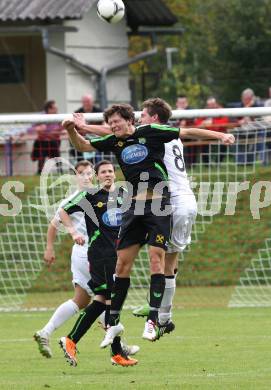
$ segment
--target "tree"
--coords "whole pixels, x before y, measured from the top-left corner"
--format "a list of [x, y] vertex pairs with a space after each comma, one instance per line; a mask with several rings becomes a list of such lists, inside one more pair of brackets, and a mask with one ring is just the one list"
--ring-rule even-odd
[[[269, 59], [271, 55], [271, 47], [270, 43], [271, 31], [269, 17], [271, 13], [271, 0], [203, 0], [163, 0], [178, 18], [180, 25], [185, 28], [185, 33], [180, 37], [175, 36], [159, 37], [158, 43], [160, 50], [159, 54], [145, 62], [144, 69], [146, 73], [151, 72], [150, 81], [154, 73], [157, 77], [154, 83], [147, 84], [147, 96], [160, 95], [174, 104], [177, 94], [188, 94], [193, 105], [202, 106], [208, 95], [215, 95], [223, 103], [240, 100], [240, 94], [243, 88], [252, 87], [258, 95], [265, 96], [268, 88], [271, 83]], [[166, 47], [175, 47], [179, 48], [178, 54], [174, 54], [174, 63], [172, 71], [167, 71], [164, 51]], [[142, 44], [142, 39], [137, 39], [137, 47], [139, 51]], [[134, 74], [139, 74], [140, 67], [133, 67]], [[144, 47], [150, 47], [150, 43], [143, 39]]]

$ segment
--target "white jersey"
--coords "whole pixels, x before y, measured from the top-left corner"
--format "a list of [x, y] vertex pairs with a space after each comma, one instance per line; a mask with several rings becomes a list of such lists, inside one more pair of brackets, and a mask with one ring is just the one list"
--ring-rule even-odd
[[[71, 219], [74, 227], [77, 232], [84, 236], [85, 240], [85, 241], [84, 245], [79, 245], [75, 243], [74, 248], [78, 251], [87, 253], [88, 247], [88, 236], [86, 226], [84, 213], [81, 211], [71, 214], [70, 217]], [[59, 212], [61, 208], [65, 206], [70, 200], [80, 193], [79, 189], [73, 193], [73, 194], [62, 201], [61, 202], [55, 216], [60, 223], [60, 221]]]
[[187, 177], [183, 155], [183, 145], [180, 139], [178, 139], [165, 144], [165, 148], [164, 163], [167, 169], [169, 180], [169, 184], [171, 195], [172, 217], [172, 229], [171, 236], [168, 248], [168, 253], [182, 252], [191, 241], [191, 235], [192, 227], [195, 222], [197, 211], [197, 203], [193, 192], [191, 189], [189, 181]]
[[189, 195], [193, 195], [193, 191], [191, 189], [189, 181], [187, 177], [183, 155], [183, 145], [180, 139], [176, 139], [165, 144], [165, 152], [163, 161], [167, 169], [168, 174], [169, 178], [169, 185], [172, 198], [173, 197], [178, 196]]

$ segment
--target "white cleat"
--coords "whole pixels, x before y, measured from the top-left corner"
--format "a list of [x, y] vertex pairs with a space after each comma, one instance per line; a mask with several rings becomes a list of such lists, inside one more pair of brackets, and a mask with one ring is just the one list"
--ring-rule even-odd
[[123, 331], [124, 329], [123, 325], [120, 323], [114, 326], [110, 326], [107, 328], [105, 336], [103, 340], [100, 345], [100, 348], [106, 348], [107, 346], [112, 344], [115, 337], [119, 336]]
[[150, 341], [155, 341], [157, 338], [157, 333], [158, 329], [154, 322], [150, 320], [149, 320], [145, 322], [145, 327], [142, 336], [142, 338]]
[[45, 332], [39, 331], [37, 331], [33, 336], [35, 341], [37, 342], [40, 353], [47, 358], [51, 358], [52, 356], [52, 352], [49, 343], [49, 338]]
[[122, 347], [122, 348], [127, 355], [130, 356], [135, 355], [138, 351], [139, 353], [140, 347], [137, 345], [126, 345], [121, 343]]

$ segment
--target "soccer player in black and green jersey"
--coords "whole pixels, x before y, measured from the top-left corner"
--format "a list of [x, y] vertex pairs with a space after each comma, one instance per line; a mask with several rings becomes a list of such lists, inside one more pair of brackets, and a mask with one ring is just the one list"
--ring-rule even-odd
[[[114, 337], [123, 331], [123, 327], [119, 322], [121, 309], [126, 297], [130, 282], [130, 273], [134, 260], [142, 244], [149, 243], [150, 269], [151, 273], [150, 294], [150, 312], [146, 322], [142, 338], [153, 341], [157, 338], [157, 325], [158, 310], [160, 306], [165, 286], [164, 271], [164, 259], [170, 232], [170, 213], [161, 213], [152, 205], [158, 202], [164, 211], [169, 201], [169, 192], [165, 186], [160, 184], [167, 180], [167, 171], [163, 161], [165, 149], [164, 144], [180, 137], [180, 129], [174, 128], [164, 125], [153, 124], [134, 127], [134, 116], [132, 107], [126, 104], [119, 104], [112, 106], [104, 112], [104, 117], [114, 135], [93, 139], [89, 141], [84, 139], [75, 129], [73, 120], [65, 120], [62, 125], [67, 129], [71, 141], [78, 151], [113, 151], [117, 158], [126, 180], [133, 185], [133, 201], [130, 209], [124, 213], [119, 237], [118, 254], [115, 283], [113, 289], [109, 325], [105, 338], [101, 344], [102, 348], [112, 343]], [[218, 139], [217, 133], [201, 129], [181, 129], [182, 137], [193, 138]], [[171, 109], [167, 103], [163, 102], [161, 113], [165, 112], [166, 117], [171, 115]], [[229, 136], [228, 143], [233, 143], [235, 139]], [[139, 206], [143, 201], [144, 207]], [[136, 212], [140, 209], [141, 213]]]
[[[84, 239], [76, 230], [69, 216], [77, 212], [84, 212], [87, 232], [88, 236], [88, 258], [90, 269], [90, 280], [88, 284], [95, 295], [93, 302], [83, 311], [72, 330], [67, 337], [60, 338], [60, 344], [69, 363], [74, 366], [77, 366], [76, 353], [76, 345], [94, 322], [105, 309], [105, 325], [109, 316], [110, 298], [113, 282], [113, 277], [117, 260], [116, 245], [122, 214], [121, 208], [124, 190], [122, 187], [117, 188], [114, 183], [115, 177], [115, 172], [113, 164], [110, 161], [104, 160], [95, 165], [95, 170], [99, 183], [99, 188], [91, 188], [78, 194], [67, 202], [59, 212], [62, 221], [70, 233], [77, 241], [82, 243]], [[112, 345], [112, 355], [111, 360], [113, 364], [128, 366], [136, 364], [138, 360], [128, 357], [126, 352], [133, 348], [133, 352], [137, 346], [125, 347], [126, 351], [124, 351], [119, 337], [116, 337]]]

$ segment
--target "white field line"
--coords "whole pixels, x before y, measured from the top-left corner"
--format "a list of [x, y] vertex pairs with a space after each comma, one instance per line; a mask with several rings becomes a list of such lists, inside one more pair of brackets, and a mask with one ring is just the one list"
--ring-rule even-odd
[[[201, 336], [170, 336], [170, 339], [181, 340], [181, 341], [190, 340], [199, 340], [204, 339], [205, 342], [207, 340], [205, 339], [214, 340], [238, 340], [243, 339], [250, 340], [271, 339], [271, 335], [266, 335], [246, 336], [242, 335], [242, 336], [238, 335], [234, 336], [208, 336], [205, 335]], [[16, 338], [12, 339], [0, 339], [0, 343], [21, 343], [33, 341], [33, 338]], [[142, 337], [138, 336], [129, 336], [129, 340], [138, 340], [136, 339], [142, 340]], [[58, 338], [50, 338], [50, 340], [57, 341], [58, 341]]]

